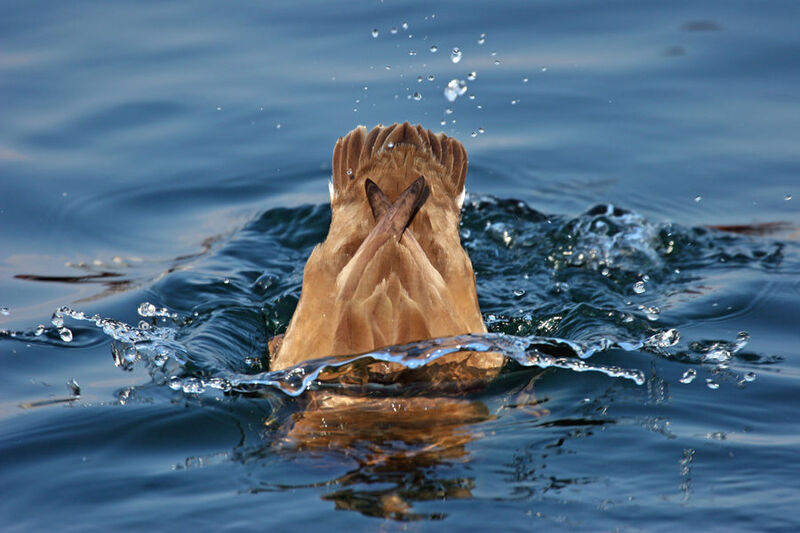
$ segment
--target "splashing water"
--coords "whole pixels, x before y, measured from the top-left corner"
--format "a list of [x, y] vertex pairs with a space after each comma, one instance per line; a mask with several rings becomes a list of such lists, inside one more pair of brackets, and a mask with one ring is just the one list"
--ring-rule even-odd
[[[612, 366], [591, 364], [584, 361], [595, 354], [612, 349], [631, 351], [642, 349], [658, 350], [674, 345], [679, 337], [674, 329], [642, 341], [624, 342], [604, 339], [594, 342], [578, 342], [555, 338], [533, 336], [521, 337], [497, 333], [464, 335], [435, 339], [386, 348], [351, 356], [324, 357], [307, 361], [288, 369], [254, 374], [247, 374], [226, 370], [214, 370], [215, 376], [170, 376], [167, 383], [170, 388], [188, 393], [197, 394], [213, 389], [224, 391], [253, 392], [266, 387], [275, 388], [290, 396], [298, 396], [313, 386], [323, 371], [347, 366], [362, 360], [398, 363], [409, 369], [419, 368], [446, 355], [458, 352], [498, 352], [526, 367], [559, 368], [578, 372], [595, 371], [611, 377], [631, 380], [638, 385], [644, 384], [645, 378], [642, 371]], [[113, 319], [87, 315], [67, 307], [62, 307], [55, 312], [53, 321], [63, 329], [64, 317], [92, 323], [116, 342], [112, 347], [117, 366], [128, 369], [137, 361], [144, 361], [152, 371], [162, 372], [167, 368], [166, 361], [173, 360], [183, 371], [190, 358], [187, 349], [175, 339], [176, 329], [169, 327], [152, 327], [146, 323], [135, 327]], [[140, 307], [150, 316], [154, 307], [145, 302]], [[569, 356], [555, 356], [548, 352], [559, 353], [568, 352]], [[176, 317], [172, 313], [165, 312], [161, 315]]]

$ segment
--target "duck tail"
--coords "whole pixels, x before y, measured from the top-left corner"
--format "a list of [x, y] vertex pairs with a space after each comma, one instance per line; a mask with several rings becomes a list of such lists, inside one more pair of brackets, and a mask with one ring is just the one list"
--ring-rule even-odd
[[425, 177], [427, 183], [434, 192], [454, 199], [460, 208], [462, 202], [468, 162], [466, 151], [460, 142], [442, 133], [435, 134], [419, 125], [413, 126], [407, 122], [388, 126], [379, 125], [368, 132], [364, 126], [359, 126], [337, 141], [333, 154], [332, 203], [349, 199], [363, 202], [366, 179], [371, 179], [385, 192], [394, 199], [421, 175]]

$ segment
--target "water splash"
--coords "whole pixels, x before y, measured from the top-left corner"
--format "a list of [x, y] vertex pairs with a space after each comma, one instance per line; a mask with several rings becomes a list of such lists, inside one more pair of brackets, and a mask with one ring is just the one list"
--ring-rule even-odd
[[[645, 383], [645, 375], [639, 370], [589, 363], [585, 360], [598, 353], [614, 349], [629, 351], [644, 349], [661, 349], [676, 344], [678, 336], [672, 330], [641, 341], [623, 342], [605, 338], [592, 342], [579, 342], [556, 338], [535, 336], [521, 337], [498, 333], [464, 335], [442, 338], [389, 347], [357, 355], [326, 357], [310, 360], [290, 368], [276, 371], [247, 374], [224, 369], [215, 369], [211, 376], [201, 375], [180, 376], [191, 359], [186, 347], [176, 340], [176, 329], [171, 327], [155, 327], [145, 323], [135, 327], [113, 319], [87, 315], [67, 307], [61, 307], [54, 313], [54, 322], [63, 324], [65, 318], [92, 323], [115, 341], [111, 346], [117, 366], [128, 370], [135, 362], [142, 361], [155, 373], [173, 372], [166, 381], [170, 388], [193, 394], [199, 394], [211, 389], [224, 391], [251, 392], [266, 388], [275, 388], [290, 396], [298, 396], [313, 386], [324, 371], [348, 366], [361, 361], [377, 361], [397, 363], [409, 369], [420, 368], [446, 355], [459, 352], [498, 352], [526, 367], [558, 368], [581, 372], [599, 372], [611, 377], [631, 380], [639, 386]], [[148, 304], [141, 304], [148, 314], [152, 311]], [[165, 364], [170, 360], [177, 362], [177, 367]], [[173, 318], [172, 313], [162, 313]]]

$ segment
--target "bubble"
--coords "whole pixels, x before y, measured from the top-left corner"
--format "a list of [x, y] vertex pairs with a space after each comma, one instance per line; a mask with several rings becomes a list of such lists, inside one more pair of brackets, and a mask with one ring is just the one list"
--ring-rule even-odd
[[466, 93], [468, 88], [464, 80], [452, 79], [444, 90], [444, 95], [446, 99], [450, 102], [454, 102], [458, 97]]
[[477, 42], [479, 45], [483, 45], [485, 43], [486, 35], [485, 33], [481, 33]]
[[68, 343], [72, 341], [73, 340], [73, 336], [72, 331], [65, 327], [60, 327], [57, 331], [62, 341]]
[[379, 35], [379, 31], [376, 27], [375, 29], [373, 29], [371, 33], [373, 38], [377, 38]]
[[685, 371], [679, 381], [684, 384], [688, 384], [694, 381], [697, 374], [695, 369], [690, 368]]
[[633, 284], [633, 292], [637, 294], [642, 294], [646, 292], [645, 283], [642, 281], [638, 281]]
[[430, 52], [432, 53], [436, 53], [438, 50], [438, 46], [434, 45], [433, 44], [430, 48]]
[[6, 307], [1, 307], [0, 310], [0, 315], [6, 316], [10, 315], [10, 312], [8, 308]]
[[422, 99], [422, 95], [418, 92], [414, 92], [413, 95], [413, 100], [418, 101], [419, 101]]
[[460, 49], [456, 47], [452, 49], [450, 57], [452, 62], [455, 64], [460, 62], [462, 58], [462, 53]]

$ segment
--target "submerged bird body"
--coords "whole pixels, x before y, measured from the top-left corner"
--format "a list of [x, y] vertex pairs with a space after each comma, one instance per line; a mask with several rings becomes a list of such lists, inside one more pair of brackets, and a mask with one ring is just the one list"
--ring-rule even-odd
[[[432, 338], [487, 331], [480, 313], [471, 261], [460, 243], [459, 222], [468, 160], [463, 146], [455, 139], [404, 123], [370, 130], [360, 126], [338, 141], [334, 149], [331, 194], [332, 217], [327, 240], [315, 247], [305, 266], [301, 298], [284, 337], [274, 339], [270, 344], [272, 370], [287, 368], [310, 358], [361, 353], [385, 346]], [[483, 373], [498, 370], [504, 359], [498, 354], [466, 353], [444, 356], [435, 366], [449, 366], [454, 380], [462, 373]], [[380, 365], [389, 375], [401, 370], [392, 364]]]

